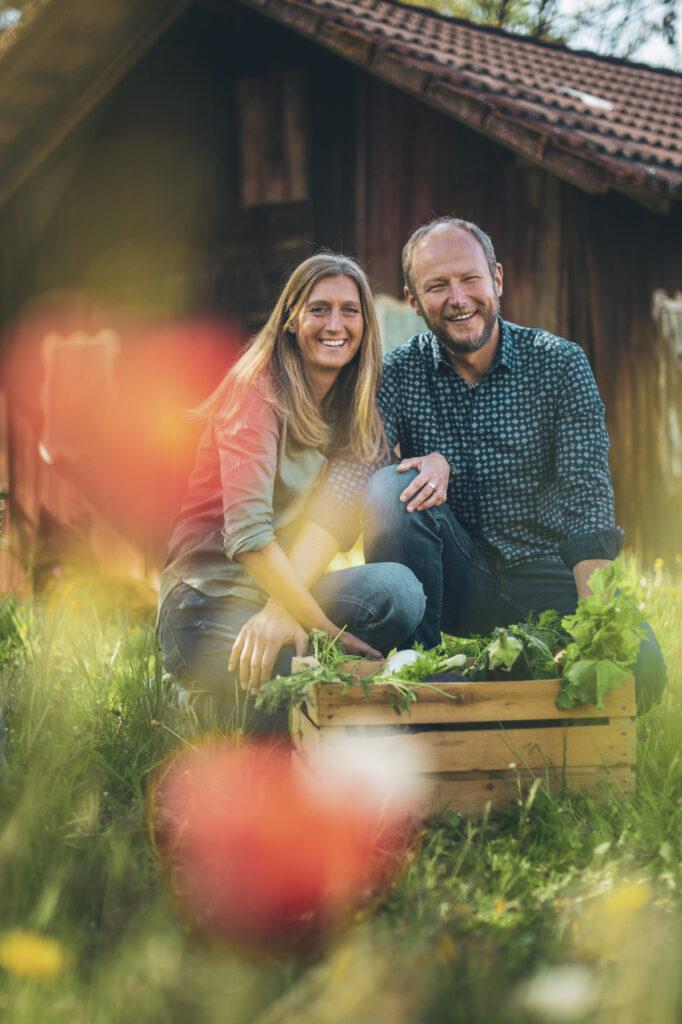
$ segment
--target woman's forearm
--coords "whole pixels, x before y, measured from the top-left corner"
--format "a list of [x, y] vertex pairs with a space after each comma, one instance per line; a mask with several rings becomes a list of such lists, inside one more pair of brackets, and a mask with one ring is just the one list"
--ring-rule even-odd
[[314, 522], [307, 520], [303, 524], [289, 554], [289, 561], [296, 576], [305, 587], [309, 588], [314, 585], [325, 571], [332, 559], [337, 553], [339, 549], [339, 542], [334, 536]]
[[339, 630], [327, 617], [322, 609], [296, 574], [287, 556], [276, 541], [271, 541], [262, 549], [238, 553], [235, 558], [267, 593], [284, 607], [306, 630], [319, 629], [335, 634]]

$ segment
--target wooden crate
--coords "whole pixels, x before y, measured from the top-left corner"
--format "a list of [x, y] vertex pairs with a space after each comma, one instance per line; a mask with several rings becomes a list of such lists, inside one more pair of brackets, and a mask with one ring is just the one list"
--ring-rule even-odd
[[489, 802], [493, 811], [509, 808], [527, 785], [539, 776], [552, 794], [567, 789], [601, 792], [606, 781], [618, 792], [633, 792], [635, 787], [636, 735], [634, 680], [630, 677], [621, 688], [606, 695], [602, 712], [591, 706], [559, 711], [555, 703], [560, 688], [557, 680], [486, 682], [437, 682], [438, 691], [424, 688], [408, 712], [398, 716], [390, 703], [395, 691], [389, 684], [371, 684], [369, 702], [361, 685], [344, 691], [342, 683], [315, 684], [307, 702], [291, 712], [291, 736], [301, 756], [338, 737], [359, 736], [389, 750], [398, 744], [402, 756], [420, 759], [424, 763], [419, 775], [422, 791], [417, 812], [425, 816], [451, 810], [472, 817], [482, 816]]

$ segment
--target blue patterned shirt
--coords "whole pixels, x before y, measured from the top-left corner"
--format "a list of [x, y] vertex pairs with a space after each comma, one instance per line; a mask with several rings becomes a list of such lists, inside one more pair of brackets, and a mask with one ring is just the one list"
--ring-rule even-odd
[[[608, 463], [609, 439], [604, 420], [604, 408], [588, 360], [579, 346], [542, 330], [522, 327], [500, 319], [500, 343], [495, 360], [478, 385], [470, 387], [451, 365], [436, 338], [428, 331], [385, 355], [382, 382], [377, 398], [391, 452], [397, 445], [403, 459], [440, 451], [452, 466], [447, 499], [453, 513], [498, 571], [536, 559], [561, 559], [570, 567], [582, 559], [615, 558], [623, 542], [623, 532], [614, 522], [613, 494]], [[309, 510], [310, 516], [348, 547], [359, 530], [363, 487], [374, 468], [340, 458], [330, 465], [325, 488]]]

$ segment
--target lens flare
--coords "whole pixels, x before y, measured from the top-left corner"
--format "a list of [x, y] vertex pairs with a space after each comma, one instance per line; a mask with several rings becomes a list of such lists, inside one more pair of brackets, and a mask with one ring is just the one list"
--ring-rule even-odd
[[244, 333], [220, 320], [187, 320], [164, 324], [144, 322], [121, 311], [101, 309], [84, 295], [65, 295], [24, 317], [7, 336], [1, 385], [8, 395], [13, 422], [20, 416], [44, 463], [65, 476], [111, 524], [132, 542], [163, 550], [171, 521], [183, 497], [201, 426], [186, 413], [209, 396], [233, 363], [245, 341]]

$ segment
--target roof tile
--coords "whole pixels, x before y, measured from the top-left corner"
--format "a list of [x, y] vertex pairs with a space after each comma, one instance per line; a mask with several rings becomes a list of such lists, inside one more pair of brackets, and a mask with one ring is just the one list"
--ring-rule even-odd
[[[542, 153], [542, 160], [550, 161], [547, 139], [565, 152], [554, 161], [559, 166], [577, 166], [569, 154], [597, 164], [611, 178], [682, 195], [682, 74], [578, 51], [404, 5], [393, 0], [270, 0], [265, 9], [278, 18], [283, 7], [290, 11], [286, 21], [299, 27], [302, 11], [321, 32], [324, 42], [377, 73], [426, 98], [478, 128], [493, 114], [500, 141]], [[347, 29], [345, 34], [334, 35], [324, 23]], [[350, 46], [349, 34], [359, 36], [356, 45]]]

